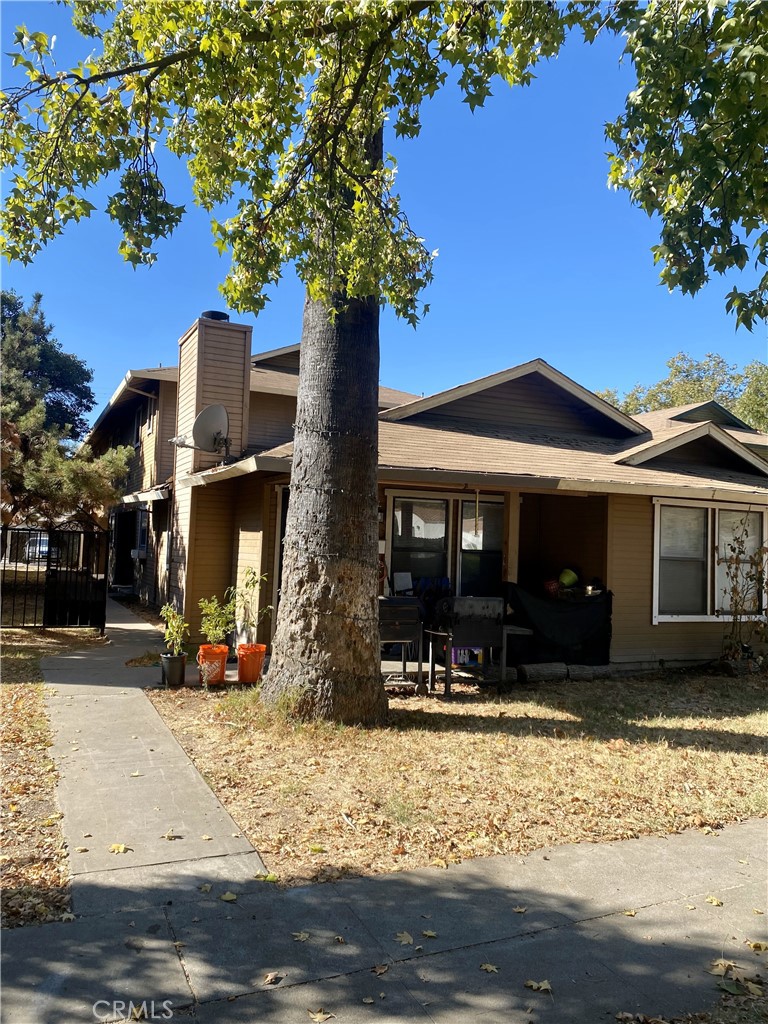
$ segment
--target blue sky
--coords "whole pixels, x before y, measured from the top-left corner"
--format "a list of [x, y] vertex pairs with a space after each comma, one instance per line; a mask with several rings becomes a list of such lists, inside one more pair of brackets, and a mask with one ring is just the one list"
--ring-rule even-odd
[[[616, 386], [620, 391], [664, 377], [666, 360], [682, 349], [697, 358], [712, 350], [739, 364], [767, 357], [766, 328], [736, 332], [722, 298], [732, 285], [720, 278], [692, 300], [661, 287], [649, 249], [657, 239], [657, 224], [606, 185], [607, 165], [603, 124], [619, 113], [632, 82], [631, 68], [619, 64], [619, 44], [607, 37], [588, 49], [574, 36], [558, 59], [541, 68], [531, 88], [511, 90], [499, 83], [491, 100], [473, 115], [454, 87], [444, 90], [424, 108], [424, 128], [418, 140], [388, 145], [398, 157], [400, 191], [412, 224], [432, 249], [439, 249], [434, 282], [424, 297], [432, 310], [415, 332], [386, 311], [382, 318], [381, 383], [428, 394], [539, 356], [592, 390]], [[117, 253], [118, 231], [103, 213], [72, 227], [27, 266], [2, 264], [2, 284], [28, 298], [42, 291], [45, 311], [64, 349], [78, 354], [93, 370], [98, 407], [104, 404], [127, 369], [177, 362], [177, 339], [204, 308], [226, 308], [217, 289], [228, 265], [213, 249], [207, 215], [193, 206], [186, 172], [182, 168], [166, 182], [171, 200], [188, 205], [188, 216], [173, 236], [161, 243], [155, 266], [133, 270]], [[260, 316], [231, 315], [254, 326], [254, 352], [291, 344], [300, 339], [303, 288], [289, 268]], [[15, 24], [57, 34], [56, 54], [63, 68], [88, 45], [68, 29], [67, 11], [48, 2], [26, 3], [5, 0], [0, 9], [3, 54], [10, 51]], [[3, 58], [3, 84], [12, 82], [7, 58]]]

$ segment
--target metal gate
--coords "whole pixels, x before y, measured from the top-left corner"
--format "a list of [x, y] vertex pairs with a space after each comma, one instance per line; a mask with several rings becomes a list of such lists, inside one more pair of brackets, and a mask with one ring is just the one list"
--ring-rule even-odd
[[95, 525], [91, 526], [73, 522], [47, 529], [33, 528], [11, 528], [5, 533], [2, 563], [2, 622], [4, 626], [95, 627], [104, 630], [106, 614], [109, 533]]

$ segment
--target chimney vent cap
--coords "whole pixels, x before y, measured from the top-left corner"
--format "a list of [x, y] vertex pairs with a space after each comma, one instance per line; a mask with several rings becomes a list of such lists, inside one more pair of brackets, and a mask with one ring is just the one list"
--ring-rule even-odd
[[200, 315], [200, 319], [207, 319], [219, 321], [224, 321], [228, 322], [230, 319], [229, 314], [221, 311], [213, 310], [205, 310]]

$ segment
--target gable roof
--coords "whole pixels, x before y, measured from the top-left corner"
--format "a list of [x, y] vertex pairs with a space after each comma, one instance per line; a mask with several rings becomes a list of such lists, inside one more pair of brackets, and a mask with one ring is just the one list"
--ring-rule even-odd
[[635, 414], [634, 419], [652, 429], [659, 427], [663, 424], [677, 421], [694, 422], [710, 421], [725, 427], [731, 427], [743, 430], [752, 431], [751, 427], [729, 410], [715, 400], [711, 400], [703, 402], [691, 403], [684, 405]]
[[380, 418], [392, 422], [407, 420], [419, 414], [445, 406], [464, 398], [482, 393], [505, 383], [534, 374], [538, 374], [554, 385], [591, 409], [596, 411], [634, 435], [647, 433], [648, 429], [557, 370], [541, 359], [535, 359], [528, 362], [438, 393], [380, 413]]
[[702, 438], [710, 438], [725, 449], [750, 466], [759, 473], [768, 476], [768, 463], [732, 436], [717, 424], [710, 422], [701, 422], [694, 425], [680, 425], [680, 429], [671, 428], [666, 431], [660, 431], [655, 434], [653, 439], [618, 457], [615, 461], [620, 464], [637, 466], [645, 464], [673, 451], [683, 449], [688, 445]]

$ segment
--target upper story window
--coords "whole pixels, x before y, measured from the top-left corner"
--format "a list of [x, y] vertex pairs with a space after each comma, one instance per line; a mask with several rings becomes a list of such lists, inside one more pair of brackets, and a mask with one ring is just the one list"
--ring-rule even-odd
[[143, 403], [137, 406], [134, 414], [133, 431], [133, 437], [132, 441], [134, 448], [139, 448], [141, 441], [141, 430], [143, 422], [144, 407], [143, 409]]
[[654, 597], [653, 623], [676, 620], [704, 621], [729, 612], [735, 598], [749, 614], [763, 614], [766, 609], [764, 566], [759, 562], [768, 532], [768, 513], [745, 507], [731, 507], [681, 502], [675, 503], [657, 500], [655, 507]]
[[147, 403], [146, 428], [146, 433], [149, 435], [154, 432], [157, 412], [157, 399], [154, 397], [149, 397]]

